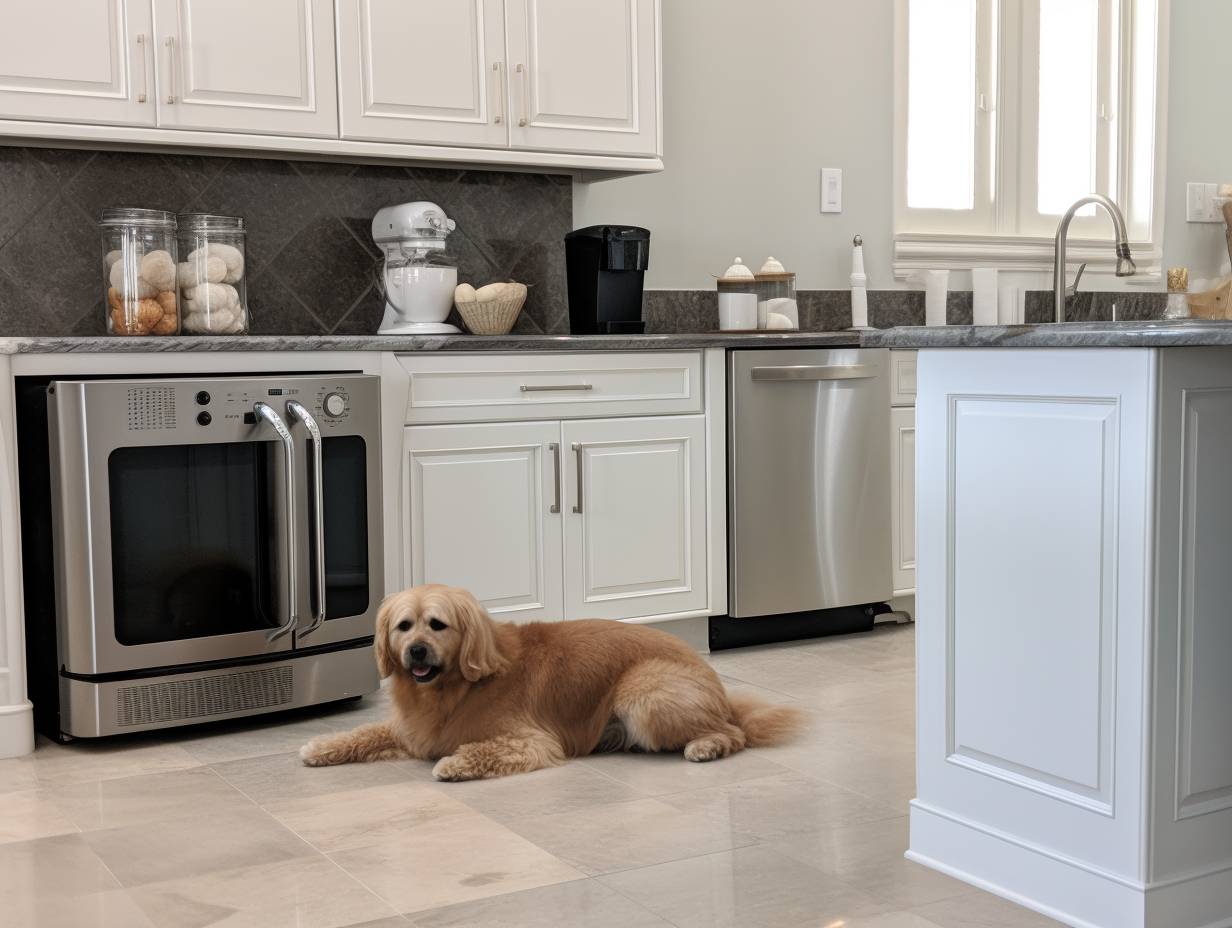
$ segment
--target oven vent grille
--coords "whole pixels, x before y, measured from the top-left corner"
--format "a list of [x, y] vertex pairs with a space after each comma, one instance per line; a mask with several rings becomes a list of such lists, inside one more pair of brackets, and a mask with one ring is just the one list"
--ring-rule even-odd
[[127, 392], [127, 412], [128, 430], [133, 431], [174, 429], [176, 425], [175, 387], [162, 387], [146, 386], [130, 388]]
[[120, 687], [117, 693], [117, 725], [122, 727], [206, 717], [289, 704], [292, 700], [292, 667], [282, 666], [252, 671], [232, 672], [187, 680]]

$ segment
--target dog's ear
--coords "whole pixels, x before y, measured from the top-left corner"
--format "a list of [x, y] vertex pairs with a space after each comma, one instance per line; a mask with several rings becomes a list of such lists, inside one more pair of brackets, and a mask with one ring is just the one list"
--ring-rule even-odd
[[389, 643], [389, 628], [394, 606], [394, 594], [385, 598], [380, 606], [375, 623], [374, 651], [379, 674], [383, 678], [390, 676], [397, 670], [397, 663], [390, 650]]
[[467, 681], [475, 682], [504, 670], [507, 666], [507, 660], [500, 652], [496, 641], [495, 624], [487, 612], [470, 592], [459, 589], [451, 590], [451, 598], [462, 636], [459, 658], [459, 669]]

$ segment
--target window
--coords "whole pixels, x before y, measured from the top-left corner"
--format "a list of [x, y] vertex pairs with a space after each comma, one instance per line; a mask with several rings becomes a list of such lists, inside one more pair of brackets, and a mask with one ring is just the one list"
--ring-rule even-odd
[[[1163, 158], [1155, 127], [1162, 95], [1159, 50], [1161, 0], [898, 0], [896, 131], [896, 271], [901, 278], [917, 268], [997, 266], [1011, 270], [1040, 271], [1051, 269], [1051, 241], [1061, 214], [1081, 195], [1098, 191], [1121, 205], [1146, 279], [1158, 274], [1160, 219], [1156, 166]], [[1089, 205], [1070, 226], [1076, 256], [1091, 260], [1092, 271], [1111, 270], [1112, 252], [1097, 242], [1111, 238], [1112, 224]]]

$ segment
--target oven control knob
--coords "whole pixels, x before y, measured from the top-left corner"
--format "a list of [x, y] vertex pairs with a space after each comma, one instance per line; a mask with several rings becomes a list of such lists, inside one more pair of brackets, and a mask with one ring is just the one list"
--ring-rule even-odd
[[346, 401], [344, 396], [339, 393], [329, 393], [324, 397], [323, 404], [324, 413], [333, 418], [341, 417], [346, 412]]

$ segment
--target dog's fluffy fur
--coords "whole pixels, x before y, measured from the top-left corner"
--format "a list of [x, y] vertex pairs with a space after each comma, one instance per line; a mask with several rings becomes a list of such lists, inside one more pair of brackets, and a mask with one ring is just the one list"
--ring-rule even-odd
[[777, 743], [795, 734], [804, 716], [796, 709], [771, 706], [749, 697], [728, 695], [713, 669], [682, 641], [661, 631], [602, 619], [520, 625], [496, 623], [469, 592], [430, 584], [394, 594], [384, 602], [376, 620], [375, 653], [381, 676], [392, 676], [392, 720], [311, 741], [300, 752], [305, 764], [316, 766], [406, 757], [437, 761], [432, 773], [440, 780], [464, 780], [502, 776], [557, 765], [572, 757], [613, 750], [682, 751], [689, 761], [712, 761], [749, 747]]

